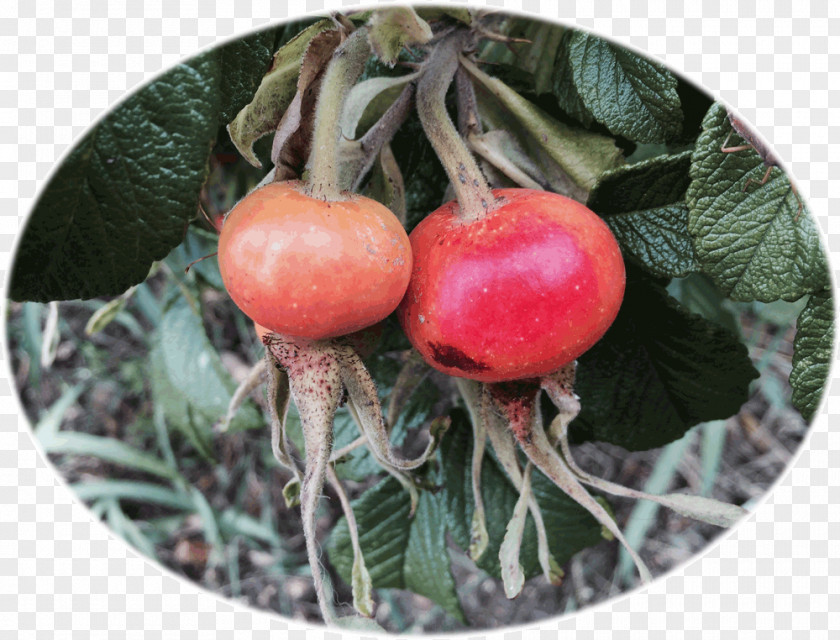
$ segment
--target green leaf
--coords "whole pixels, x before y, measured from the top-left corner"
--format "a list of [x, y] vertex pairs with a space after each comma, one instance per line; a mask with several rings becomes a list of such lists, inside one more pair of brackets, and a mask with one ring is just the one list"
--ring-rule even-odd
[[219, 124], [228, 123], [253, 97], [264, 74], [267, 70], [271, 60], [277, 29], [266, 29], [243, 38], [239, 38], [205, 53], [201, 57], [211, 58], [216, 69], [215, 74], [218, 78], [218, 90], [220, 102], [217, 120]]
[[662, 446], [683, 436], [688, 429], [699, 422], [729, 417], [737, 412], [747, 399], [750, 381], [758, 376], [748, 357], [747, 349], [731, 332], [696, 315], [687, 313], [660, 286], [638, 277], [630, 270], [624, 301], [616, 321], [604, 337], [580, 358], [575, 389], [581, 397], [582, 413], [572, 424], [573, 437], [606, 441], [631, 450], [642, 450]]
[[445, 537], [445, 517], [440, 497], [425, 491], [421, 493], [417, 511], [413, 519], [405, 555], [404, 574], [406, 588], [431, 599], [460, 621], [465, 622], [450, 569]]
[[410, 7], [390, 7], [376, 10], [373, 14], [369, 24], [368, 40], [375, 55], [384, 63], [390, 66], [394, 66], [403, 47], [424, 44], [432, 38], [432, 31], [428, 23], [424, 20]]
[[689, 229], [694, 238], [697, 259], [703, 271], [710, 276], [726, 295], [735, 300], [770, 302], [779, 299], [792, 301], [808, 293], [822, 290], [828, 281], [828, 271], [817, 228], [807, 209], [798, 214], [799, 202], [788, 178], [780, 169], [773, 168], [765, 185], [752, 184], [744, 191], [748, 180], [760, 181], [767, 170], [757, 153], [751, 149], [727, 153], [720, 151], [726, 141], [727, 148], [744, 144], [732, 131], [724, 106], [716, 104], [709, 111], [703, 123], [704, 131], [698, 139], [692, 156], [691, 181], [687, 194], [689, 213]]
[[683, 201], [689, 183], [690, 151], [670, 156], [660, 156], [630, 165], [625, 165], [604, 174], [590, 194], [587, 206], [604, 218], [616, 237], [624, 253], [657, 277], [683, 277], [696, 269], [693, 242], [688, 230], [688, 210]]
[[741, 336], [741, 328], [735, 303], [727, 299], [724, 295], [707, 276], [701, 273], [692, 273], [688, 277], [680, 279], [674, 279], [667, 287], [668, 292], [688, 311], [699, 315], [730, 330], [735, 336]]
[[790, 376], [790, 381], [793, 391], [792, 402], [807, 420], [811, 419], [819, 406], [828, 378], [832, 358], [834, 329], [833, 297], [830, 290], [825, 290], [819, 293], [811, 295], [797, 322], [797, 332], [794, 343], [793, 367]]
[[[196, 449], [206, 457], [211, 457], [212, 426], [224, 416], [236, 386], [223, 366], [217, 353], [205, 334], [202, 320], [183, 297], [178, 297], [166, 310], [154, 338], [149, 360], [152, 391], [155, 401], [163, 406], [167, 422], [184, 433]], [[246, 401], [232, 420], [229, 429], [234, 430], [263, 427], [265, 420], [252, 402]]]
[[591, 124], [593, 117], [580, 95], [574, 81], [574, 68], [569, 53], [570, 45], [573, 37], [576, 32], [568, 29], [563, 35], [558, 47], [552, 75], [552, 91], [556, 98], [561, 109], [585, 125]]
[[137, 449], [119, 440], [81, 432], [61, 431], [41, 440], [42, 445], [47, 453], [54, 454], [92, 456], [108, 462], [168, 479], [175, 479], [179, 477], [178, 471], [170, 467], [167, 463], [156, 456]]
[[38, 422], [34, 427], [34, 432], [36, 436], [42, 443], [55, 437], [59, 432], [60, 426], [68, 409], [74, 405], [87, 386], [85, 383], [79, 383], [74, 386], [66, 389], [55, 403], [39, 418]]
[[86, 502], [91, 502], [104, 499], [129, 500], [137, 502], [146, 502], [177, 510], [191, 511], [195, 508], [193, 502], [189, 495], [184, 494], [163, 486], [149, 483], [133, 481], [105, 480], [77, 483], [70, 486], [79, 499]]
[[335, 28], [335, 23], [325, 18], [306, 28], [284, 45], [275, 53], [272, 66], [264, 76], [248, 104], [242, 107], [228, 127], [228, 132], [232, 141], [244, 158], [255, 167], [260, 167], [261, 163], [252, 150], [254, 143], [263, 136], [273, 132], [297, 92], [297, 82], [303, 57], [312, 39], [321, 32]]
[[576, 187], [578, 197], [585, 199], [587, 193], [604, 172], [622, 163], [621, 153], [611, 138], [582, 129], [573, 128], [554, 119], [498, 79], [488, 75], [463, 57], [462, 64], [474, 80], [480, 115], [492, 128], [507, 130], [514, 134], [543, 172], [555, 191], [570, 191]]
[[641, 143], [665, 142], [680, 134], [683, 120], [677, 88], [677, 79], [661, 65], [588, 33], [578, 31], [573, 34], [569, 43], [569, 54], [573, 70], [574, 82], [581, 99], [593, 116], [613, 133]]
[[[443, 498], [445, 502], [447, 527], [455, 543], [465, 551], [470, 543], [470, 527], [474, 506], [471, 485], [472, 430], [468, 418], [462, 410], [451, 411], [452, 425], [441, 444], [443, 477]], [[541, 473], [534, 470], [532, 474], [532, 490], [541, 508], [548, 536], [551, 553], [559, 564], [567, 562], [575, 553], [602, 540], [600, 524], [583, 508], [565, 494]], [[518, 493], [492, 456], [485, 455], [481, 472], [482, 495], [486, 511], [486, 523], [489, 539], [488, 547], [477, 563], [480, 569], [501, 580], [499, 551], [518, 498]], [[526, 579], [542, 574], [537, 553], [536, 529], [529, 512], [520, 550], [520, 560]]]
[[10, 291], [12, 299], [45, 301], [118, 295], [145, 278], [153, 262], [162, 259], [183, 240], [187, 222], [196, 215], [199, 192], [207, 174], [207, 160], [219, 126], [228, 112], [238, 107], [244, 93], [264, 71], [270, 59], [270, 35], [264, 32], [197, 56], [149, 83], [114, 109], [73, 148], [43, 191], [25, 227], [13, 269]]
[[[352, 504], [358, 527], [360, 543], [368, 570], [375, 588], [392, 588], [409, 589], [434, 601], [459, 620], [464, 620], [458, 601], [453, 578], [451, 574], [444, 536], [445, 528], [438, 496], [423, 492], [415, 517], [409, 519], [410, 503], [409, 496], [396, 480], [389, 477], [367, 491]], [[352, 576], [353, 553], [346, 521], [343, 517], [331, 533], [327, 548], [330, 560], [342, 578], [349, 584]]]

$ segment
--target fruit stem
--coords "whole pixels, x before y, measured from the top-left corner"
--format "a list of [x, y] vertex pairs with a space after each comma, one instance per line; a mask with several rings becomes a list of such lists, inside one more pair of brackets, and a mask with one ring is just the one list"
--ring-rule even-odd
[[494, 209], [494, 196], [476, 161], [462, 140], [446, 109], [445, 100], [447, 91], [459, 66], [459, 54], [470, 42], [471, 34], [467, 31], [458, 30], [444, 37], [431, 52], [425, 63], [421, 77], [418, 83], [416, 99], [420, 121], [454, 188], [460, 208], [458, 215], [465, 222], [472, 222], [482, 219], [488, 211]]
[[327, 201], [334, 201], [342, 199], [339, 183], [339, 163], [340, 117], [348, 93], [361, 74], [370, 53], [366, 28], [360, 28], [355, 31], [336, 49], [325, 73], [315, 111], [315, 122], [311, 153], [309, 159], [309, 179], [305, 189], [309, 196]]

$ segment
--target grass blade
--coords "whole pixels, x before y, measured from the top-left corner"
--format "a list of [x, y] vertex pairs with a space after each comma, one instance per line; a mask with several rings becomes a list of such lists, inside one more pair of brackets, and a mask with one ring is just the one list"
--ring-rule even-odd
[[52, 454], [63, 454], [92, 456], [102, 460], [171, 480], [179, 479], [179, 472], [157, 457], [139, 450], [116, 439], [78, 432], [65, 431], [56, 433], [42, 441], [45, 451]]

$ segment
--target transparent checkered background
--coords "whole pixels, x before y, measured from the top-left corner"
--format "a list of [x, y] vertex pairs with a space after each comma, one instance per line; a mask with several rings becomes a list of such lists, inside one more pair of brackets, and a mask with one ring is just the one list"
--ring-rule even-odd
[[[346, 7], [348, 3], [298, 0], [289, 3], [249, 0], [134, 2], [126, 9], [107, 2], [8, 0], [0, 4], [0, 267], [5, 282], [14, 242], [35, 197], [58, 160], [93, 121], [130, 90], [199, 49], [267, 23], [313, 11]], [[290, 638], [337, 639], [339, 634], [286, 621], [220, 599], [170, 575], [129, 549], [77, 503], [36, 449], [14, 395], [4, 359], [0, 387], [0, 632], [22, 638], [164, 638], [231, 637], [251, 630], [257, 639], [287, 633]], [[630, 638], [646, 632], [654, 639], [676, 631], [688, 638], [828, 638], [840, 629], [840, 412], [840, 377], [835, 369], [825, 405], [802, 452], [762, 506], [711, 550], [648, 588], [570, 617], [505, 632], [505, 640], [540, 640], [573, 630], [579, 639]], [[818, 221], [832, 255], [835, 278], [840, 264], [840, 215], [829, 216], [829, 205], [840, 205], [840, 179], [830, 183], [828, 175], [840, 176], [840, 126], [829, 118], [840, 116], [840, 54], [830, 51], [830, 40], [840, 38], [840, 11], [827, 0], [808, 3], [708, 1], [689, 2], [496, 0], [486, 4], [573, 22], [658, 57], [734, 106], [764, 134], [792, 172]]]

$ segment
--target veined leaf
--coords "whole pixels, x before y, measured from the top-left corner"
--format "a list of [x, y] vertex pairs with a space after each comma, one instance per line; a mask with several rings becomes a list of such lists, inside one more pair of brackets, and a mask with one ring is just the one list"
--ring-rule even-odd
[[145, 278], [153, 262], [162, 259], [183, 240], [186, 224], [196, 214], [199, 192], [207, 174], [207, 160], [219, 126], [228, 112], [239, 108], [242, 95], [259, 79], [269, 62], [274, 33], [264, 32], [195, 57], [149, 83], [116, 107], [75, 145], [43, 191], [25, 227], [13, 269], [10, 291], [12, 299], [45, 301], [118, 295]]
[[634, 164], [621, 166], [604, 174], [590, 194], [587, 206], [603, 217], [615, 235], [624, 252], [644, 268], [659, 277], [684, 277], [696, 268], [692, 238], [688, 230], [688, 210], [684, 203], [685, 192], [689, 184], [690, 151], [670, 156], [660, 156]]
[[593, 117], [580, 95], [574, 81], [574, 68], [570, 54], [570, 45], [575, 31], [567, 30], [562, 37], [557, 50], [552, 75], [552, 89], [560, 107], [567, 113], [578, 120], [583, 124], [588, 126], [592, 122]]
[[[464, 620], [457, 597], [449, 563], [445, 540], [445, 525], [438, 497], [426, 492], [422, 493], [417, 512], [413, 518], [409, 518], [410, 504], [409, 495], [395, 479], [388, 478], [367, 491], [352, 503], [359, 531], [360, 542], [366, 565], [375, 588], [394, 588], [409, 589], [434, 601], [459, 620]], [[332, 563], [345, 581], [350, 584], [353, 562], [353, 553], [346, 521], [342, 518], [331, 533], [327, 549]]]
[[665, 142], [680, 135], [683, 119], [677, 87], [677, 79], [661, 65], [585, 32], [577, 31], [572, 36], [568, 46], [575, 86], [581, 99], [593, 116], [613, 133], [643, 143]]
[[699, 266], [733, 300], [769, 302], [780, 299], [792, 301], [808, 293], [821, 291], [828, 283], [828, 270], [817, 228], [806, 208], [798, 213], [799, 201], [788, 178], [781, 169], [773, 168], [765, 184], [747, 184], [747, 180], [760, 181], [767, 170], [758, 154], [752, 149], [726, 153], [720, 150], [726, 141], [727, 148], [744, 144], [733, 132], [724, 107], [716, 103], [709, 111], [703, 123], [704, 131], [698, 139], [692, 156], [691, 181], [687, 194], [689, 213], [689, 230], [693, 237]]
[[818, 407], [827, 382], [832, 359], [834, 328], [833, 297], [830, 290], [826, 290], [811, 295], [797, 322], [797, 332], [794, 342], [793, 366], [790, 377], [790, 381], [793, 391], [792, 402], [808, 421], [813, 417]]
[[700, 422], [728, 417], [737, 412], [748, 396], [749, 384], [758, 374], [749, 360], [746, 347], [729, 331], [698, 316], [687, 313], [658, 285], [629, 271], [628, 286], [619, 315], [605, 336], [580, 358], [575, 388], [581, 399], [582, 411], [571, 427], [573, 437], [606, 441], [631, 450], [642, 450], [661, 446], [682, 437], [689, 428]]

